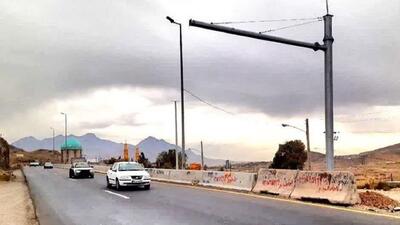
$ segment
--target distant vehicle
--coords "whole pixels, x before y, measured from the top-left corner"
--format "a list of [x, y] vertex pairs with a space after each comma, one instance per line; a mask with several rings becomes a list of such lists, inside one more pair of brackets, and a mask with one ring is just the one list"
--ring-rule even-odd
[[108, 188], [110, 188], [114, 185], [118, 191], [122, 187], [135, 186], [143, 187], [146, 191], [150, 189], [151, 178], [148, 172], [144, 168], [141, 164], [134, 162], [116, 162], [107, 172], [106, 179], [106, 183]]
[[201, 170], [201, 164], [199, 163], [192, 163], [190, 164], [188, 169], [191, 170]]
[[45, 162], [44, 167], [44, 169], [52, 169], [53, 168], [53, 164], [50, 162]]
[[30, 162], [29, 165], [31, 167], [36, 167], [40, 166], [39, 162], [33, 161], [35, 162]]
[[70, 178], [81, 177], [85, 177], [94, 178], [94, 172], [92, 167], [86, 162], [76, 162], [72, 163], [71, 167], [69, 170], [69, 176]]

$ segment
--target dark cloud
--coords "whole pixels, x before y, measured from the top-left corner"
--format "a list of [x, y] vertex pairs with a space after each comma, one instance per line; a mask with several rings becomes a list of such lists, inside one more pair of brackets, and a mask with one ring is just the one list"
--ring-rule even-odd
[[[288, 1], [257, 1], [250, 5], [245, 1], [229, 2], [229, 7], [209, 10], [213, 2], [192, 3], [172, 2], [168, 7], [160, 1], [144, 1], [140, 3], [113, 3], [101, 1], [95, 4], [81, 3], [79, 11], [69, 0], [58, 4], [42, 3], [1, 3], [2, 25], [0, 73], [2, 87], [0, 91], [0, 104], [8, 106], [0, 108], [0, 120], [18, 111], [23, 111], [52, 100], [102, 87], [119, 86], [149, 87], [178, 89], [179, 81], [177, 27], [164, 21], [165, 15], [176, 16], [184, 25], [185, 82], [187, 89], [216, 104], [229, 105], [279, 116], [288, 116], [309, 114], [323, 109], [323, 53], [224, 34], [187, 27], [187, 21], [191, 17], [207, 20], [230, 20], [312, 16], [323, 14], [323, 5], [315, 1], [299, 4]], [[334, 84], [335, 102], [336, 106], [367, 105], [398, 105], [400, 101], [400, 81], [397, 70], [400, 48], [398, 25], [400, 20], [399, 1], [390, 1], [377, 5], [372, 1], [365, 1], [362, 6], [344, 1], [338, 1], [332, 4], [334, 15]], [[322, 41], [322, 23], [275, 33], [279, 35], [309, 41]], [[263, 30], [268, 25], [257, 25], [242, 28]], [[105, 123], [86, 125], [102, 127]]]
[[116, 118], [106, 120], [96, 121], [82, 121], [79, 123], [79, 127], [83, 129], [91, 130], [92, 129], [101, 129], [109, 127], [115, 125], [137, 126], [141, 126], [145, 125], [145, 123], [141, 123], [136, 121], [135, 115], [130, 114], [128, 115], [123, 115]]

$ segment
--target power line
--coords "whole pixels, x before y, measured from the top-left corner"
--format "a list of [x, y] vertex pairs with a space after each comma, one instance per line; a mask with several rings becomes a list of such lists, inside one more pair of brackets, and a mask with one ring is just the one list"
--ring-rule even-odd
[[198, 96], [191, 92], [186, 89], [184, 89], [184, 91], [191, 95], [191, 96], [213, 108], [224, 112], [229, 114], [234, 115], [234, 113], [228, 111], [222, 108], [215, 105], [204, 100]]
[[233, 24], [250, 23], [260, 23], [275, 22], [279, 22], [296, 21], [301, 21], [314, 20], [322, 18], [320, 17], [316, 17], [312, 18], [297, 18], [281, 19], [277, 19], [261, 20], [257, 20], [239, 21], [235, 21], [217, 22], [211, 22], [211, 24], [217, 24], [215, 25], [222, 24]]
[[265, 33], [270, 32], [286, 29], [296, 27], [305, 25], [318, 22], [322, 21], [321, 17], [320, 19], [319, 17], [318, 20], [311, 21], [300, 23], [290, 25], [277, 28], [273, 29], [271, 29], [259, 32], [261, 34]]

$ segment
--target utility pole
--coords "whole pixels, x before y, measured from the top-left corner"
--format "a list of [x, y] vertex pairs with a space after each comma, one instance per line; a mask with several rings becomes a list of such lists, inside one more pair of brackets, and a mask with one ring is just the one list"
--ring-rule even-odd
[[182, 35], [182, 29], [181, 24], [174, 21], [171, 17], [167, 16], [166, 19], [170, 21], [170, 22], [174, 24], [179, 25], [180, 48], [180, 70], [181, 96], [181, 116], [182, 136], [182, 169], [186, 168], [184, 167], [186, 162], [185, 151], [185, 125], [184, 106], [184, 87], [183, 68], [183, 54]]
[[203, 148], [203, 143], [201, 140], [201, 170], [204, 170], [204, 163]]
[[325, 132], [326, 140], [326, 155], [327, 171], [334, 171], [334, 137], [333, 139], [334, 132], [333, 109], [333, 52], [332, 45], [334, 40], [332, 34], [332, 15], [328, 14], [323, 17], [324, 19], [324, 31], [325, 35], [323, 40], [326, 47], [324, 60], [325, 64], [325, 126], [326, 134]]
[[210, 30], [232, 34], [256, 39], [280, 43], [290, 45], [312, 49], [315, 51], [321, 50], [325, 52], [325, 90], [325, 110], [326, 150], [326, 167], [328, 171], [334, 170], [334, 161], [333, 128], [334, 130], [333, 123], [333, 74], [332, 70], [333, 66], [332, 45], [334, 40], [332, 36], [332, 17], [334, 16], [328, 13], [323, 17], [324, 23], [324, 39], [323, 37], [324, 44], [322, 45], [317, 42], [311, 43], [278, 37], [269, 35], [227, 27], [194, 20], [189, 20], [189, 25]]
[[174, 103], [175, 115], [175, 151], [176, 161], [176, 165], [175, 166], [177, 171], [179, 169], [179, 165], [178, 148], [178, 139], [177, 122], [177, 102], [175, 99]]
[[309, 129], [309, 122], [308, 117], [305, 121], [306, 125], [306, 131], [307, 147], [307, 156], [308, 166], [308, 170], [311, 171], [311, 157], [310, 146]]

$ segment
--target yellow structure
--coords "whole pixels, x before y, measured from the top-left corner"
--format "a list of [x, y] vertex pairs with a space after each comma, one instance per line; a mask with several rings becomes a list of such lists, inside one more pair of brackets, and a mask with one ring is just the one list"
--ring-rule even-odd
[[136, 146], [135, 151], [135, 161], [138, 162], [140, 157], [140, 152], [138, 146]]
[[129, 161], [129, 153], [128, 144], [126, 143], [124, 144], [124, 148], [123, 157], [124, 161]]

